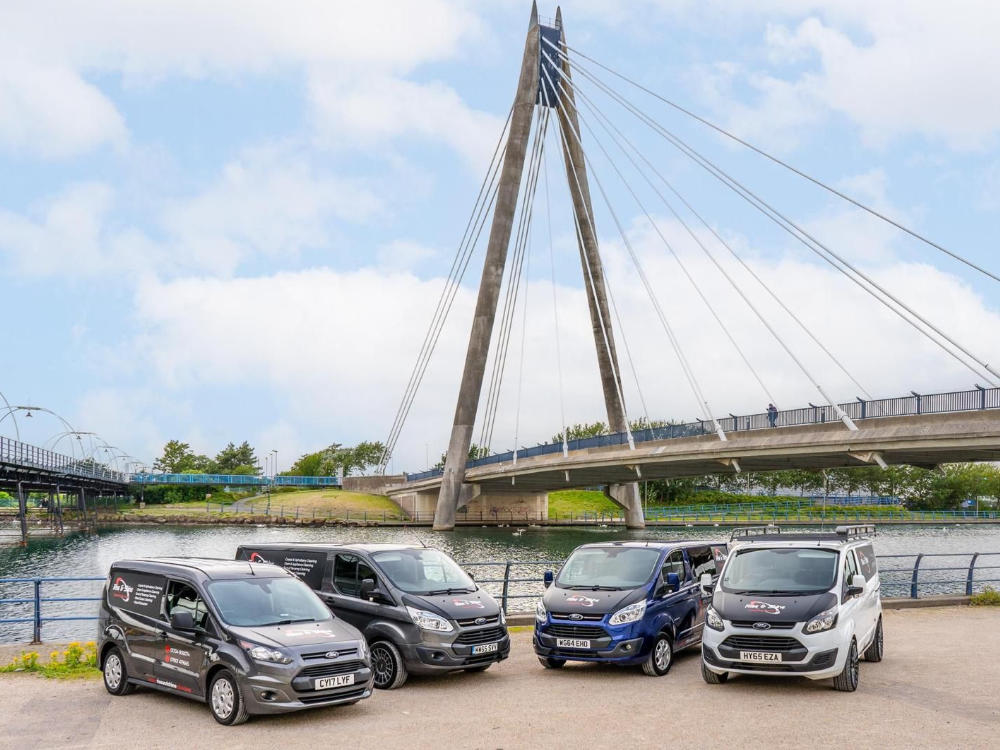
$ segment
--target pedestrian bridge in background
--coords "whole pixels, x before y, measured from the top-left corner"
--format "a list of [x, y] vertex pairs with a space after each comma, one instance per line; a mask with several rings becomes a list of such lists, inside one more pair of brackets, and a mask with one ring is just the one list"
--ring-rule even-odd
[[130, 475], [129, 480], [132, 485], [192, 485], [242, 487], [246, 486], [266, 488], [271, 487], [296, 487], [300, 488], [315, 487], [341, 487], [341, 479], [335, 476], [269, 476], [249, 475], [181, 473], [142, 473]]

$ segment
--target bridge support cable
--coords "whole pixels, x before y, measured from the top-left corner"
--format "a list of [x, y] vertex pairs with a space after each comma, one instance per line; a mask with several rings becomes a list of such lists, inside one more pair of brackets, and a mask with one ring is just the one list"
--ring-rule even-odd
[[[581, 114], [580, 121], [588, 127], [591, 136], [638, 205], [648, 222], [678, 265], [720, 328], [760, 386], [772, 404], [777, 401], [744, 351], [730, 331], [681, 258], [667, 239], [641, 200], [585, 118]], [[717, 267], [730, 281], [755, 313], [761, 318], [760, 314], [720, 266], [716, 263]], [[655, 186], [641, 170], [625, 149], [618, 144], [633, 165], [656, 191]], [[574, 92], [582, 97], [585, 104], [592, 113], [594, 110], [588, 99], [578, 86], [574, 85]], [[776, 333], [768, 325], [768, 329], [777, 337]], [[706, 251], [712, 261], [716, 260]]]
[[[929, 332], [931, 331], [995, 377], [1000, 376], [990, 365], [972, 353], [868, 276], [761, 198], [756, 194], [687, 144], [681, 139], [648, 116], [598, 79], [579, 68], [582, 74], [697, 164], [707, 171], [811, 251], [845, 276], [979, 377], [984, 377], [994, 388], [997, 384], [987, 375], [977, 370]], [[927, 327], [930, 331], [921, 327], [917, 321]], [[912, 318], [907, 316], [902, 310], [906, 311]]]
[[524, 283], [524, 291], [522, 297], [522, 312], [520, 346], [518, 369], [518, 377], [513, 438], [513, 462], [516, 466], [519, 443], [519, 435], [525, 354], [525, 345], [527, 329], [528, 300], [529, 294], [531, 250], [532, 245], [530, 232], [526, 240]]
[[499, 187], [499, 173], [506, 150], [506, 140], [513, 112], [512, 106], [495, 147], [490, 164], [482, 182], [436, 307], [389, 433], [379, 469], [383, 473], [394, 448], [444, 324], [483, 228], [495, 201]]
[[[688, 210], [716, 239], [780, 307], [866, 397], [873, 398], [866, 388], [857, 379], [771, 288], [740, 255], [653, 164], [592, 101], [583, 91], [576, 89], [587, 105], [589, 110], [595, 114], [606, 131], [613, 131], [614, 135], [609, 134], [612, 140], [624, 142], [629, 148]], [[626, 151], [627, 157], [691, 237], [714, 262], [714, 258], [701, 240], [668, 199], [654, 186]], [[734, 287], [738, 289], [727, 273], [726, 277]]]
[[[676, 354], [697, 402], [703, 407], [714, 425], [720, 440], [727, 440], [726, 435], [712, 412], [707, 400], [702, 392], [680, 344], [673, 331], [654, 293], [639, 259], [635, 252], [619, 219], [614, 210], [599, 178], [595, 172], [594, 179], [621, 236], [646, 291]], [[575, 139], [582, 146], [580, 135], [575, 129], [570, 128]], [[544, 67], [543, 71], [554, 91], [556, 89]], [[565, 111], [561, 96], [557, 100], [557, 105]], [[629, 431], [630, 445], [634, 446], [630, 429]], [[590, 160], [583, 151], [585, 160], [590, 166]], [[560, 130], [561, 135], [565, 142], [566, 135]], [[593, 222], [593, 218], [588, 215], [588, 221]]]
[[551, 215], [550, 188], [548, 166], [548, 156], [546, 151], [542, 161], [545, 195], [546, 224], [548, 243], [553, 317], [555, 338], [557, 373], [559, 394], [560, 422], [562, 430], [562, 441], [563, 455], [568, 456], [568, 443], [565, 410], [564, 384], [563, 377], [561, 347], [561, 338], [558, 309], [556, 279]]
[[566, 48], [579, 57], [585, 59], [618, 78], [661, 101], [669, 106], [778, 165], [877, 218], [891, 225], [930, 247], [939, 251], [994, 280], [1000, 282], [1000, 275], [982, 267], [884, 214], [766, 151], [677, 103], [650, 89], [579, 51], [567, 45]]
[[[609, 360], [612, 371], [612, 378], [621, 408], [623, 425], [630, 448], [635, 450], [635, 444], [629, 421], [626, 403], [624, 399], [620, 366], [615, 356], [610, 356]], [[587, 253], [583, 251], [585, 245], [583, 233], [577, 212], [573, 210], [574, 227], [583, 262], [585, 274], [585, 281], [588, 285], [593, 299], [599, 299], [595, 280], [595, 271]], [[572, 175], [577, 192], [582, 194], [583, 190], [575, 162], [561, 122], [560, 121], [559, 135], [567, 165], [567, 173]], [[611, 345], [611, 322], [606, 320], [599, 304], [595, 305], [601, 336], [606, 350], [610, 353], [614, 351]], [[596, 239], [596, 224], [589, 201], [583, 201], [585, 217], [591, 234]], [[550, 88], [542, 87], [543, 94], [547, 107], [553, 107], [548, 94], [549, 90], [555, 93], [556, 89], [546, 69], [543, 65], [541, 70], [548, 82]], [[570, 121], [569, 115], [558, 97], [556, 102], [566, 121]], [[609, 424], [613, 415], [609, 414]], [[606, 288], [606, 279], [602, 279]]]
[[544, 136], [548, 122], [548, 112], [544, 110], [535, 127], [534, 139], [525, 182], [525, 189], [522, 194], [519, 218], [515, 241], [512, 275], [508, 280], [504, 305], [501, 316], [501, 327], [497, 337], [499, 348], [495, 351], [486, 407], [483, 418], [480, 447], [487, 450], [491, 448], [493, 433], [506, 364], [521, 278], [525, 261], [528, 234], [532, 223], [534, 198], [540, 170], [540, 163], [544, 147]]

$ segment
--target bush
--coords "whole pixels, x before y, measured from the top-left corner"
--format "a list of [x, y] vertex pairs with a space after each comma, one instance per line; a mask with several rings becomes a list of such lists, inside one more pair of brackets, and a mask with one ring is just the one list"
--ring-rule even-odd
[[1000, 606], [1000, 592], [990, 586], [986, 586], [983, 591], [976, 594], [971, 597], [970, 602], [971, 606]]
[[44, 664], [40, 662], [40, 656], [37, 651], [23, 652], [9, 664], [0, 668], [0, 672], [28, 672], [40, 674], [46, 677], [64, 677], [93, 676], [99, 673], [97, 661], [96, 643], [92, 641], [87, 643], [72, 642], [62, 651], [51, 651], [48, 662]]

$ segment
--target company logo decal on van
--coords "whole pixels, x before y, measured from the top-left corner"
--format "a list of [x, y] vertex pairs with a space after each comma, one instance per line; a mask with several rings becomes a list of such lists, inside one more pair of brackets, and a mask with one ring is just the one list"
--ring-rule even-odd
[[248, 560], [249, 562], [269, 564], [271, 563], [263, 557], [257, 552], [252, 552]]
[[453, 599], [452, 604], [457, 607], [469, 607], [473, 608], [484, 609], [485, 605], [479, 600], [460, 599]]
[[767, 614], [777, 615], [786, 608], [785, 605], [781, 605], [754, 600], [752, 600], [745, 605], [746, 609]]
[[111, 588], [112, 596], [121, 600], [126, 603], [130, 600], [134, 587], [128, 585], [120, 575], [115, 580]]
[[599, 600], [576, 594], [566, 598], [565, 602], [572, 604], [578, 604], [582, 606], [590, 607], [599, 602]]

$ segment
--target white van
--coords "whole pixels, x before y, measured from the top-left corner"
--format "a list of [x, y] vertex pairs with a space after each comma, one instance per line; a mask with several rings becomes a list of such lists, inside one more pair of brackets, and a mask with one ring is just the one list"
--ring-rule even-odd
[[[858, 687], [860, 656], [871, 663], [881, 661], [883, 654], [882, 608], [876, 559], [870, 538], [875, 532], [875, 526], [840, 526], [832, 533], [781, 533], [777, 527], [742, 529], [734, 532], [727, 560], [712, 594], [712, 603], [707, 609], [702, 645], [702, 675], [707, 684], [725, 683], [731, 673], [783, 676], [802, 676], [812, 679], [832, 678], [835, 689], [851, 692]], [[702, 577], [701, 585], [706, 592], [712, 589], [710, 577]]]

